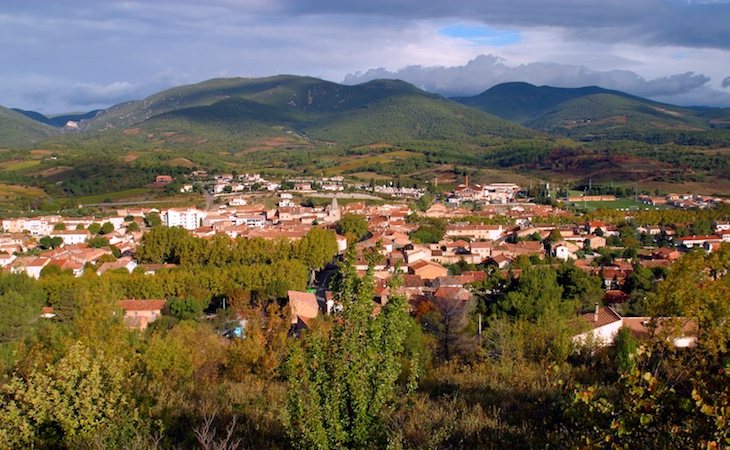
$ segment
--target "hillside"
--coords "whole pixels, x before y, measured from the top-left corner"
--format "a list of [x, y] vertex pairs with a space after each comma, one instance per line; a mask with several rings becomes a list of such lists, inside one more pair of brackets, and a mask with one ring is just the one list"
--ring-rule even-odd
[[591, 140], [603, 138], [622, 138], [642, 140], [660, 134], [671, 134], [703, 131], [713, 128], [725, 128], [728, 123], [728, 111], [712, 108], [685, 108], [660, 103], [621, 92], [593, 86], [578, 88], [558, 88], [546, 86], [539, 87], [526, 83], [503, 83], [473, 97], [465, 97], [453, 99], [461, 103], [519, 123], [536, 130], [583, 140]]
[[65, 126], [70, 121], [78, 122], [82, 120], [88, 120], [94, 118], [101, 110], [95, 110], [84, 113], [71, 113], [48, 116], [34, 111], [29, 111], [16, 108], [12, 108], [12, 110], [21, 114], [34, 120], [54, 127], [61, 128]]
[[139, 118], [148, 117], [140, 126], [147, 129], [189, 132], [192, 128], [201, 138], [211, 133], [225, 133], [243, 137], [258, 137], [281, 134], [281, 130], [303, 135], [311, 139], [347, 145], [365, 144], [382, 141], [397, 142], [412, 140], [453, 140], [461, 142], [475, 142], [485, 136], [524, 138], [537, 136], [534, 132], [493, 115], [472, 109], [437, 95], [422, 91], [407, 83], [393, 80], [377, 80], [355, 86], [347, 86], [307, 77], [279, 76], [261, 79], [212, 80], [196, 85], [186, 86], [157, 94], [141, 102], [130, 103], [112, 108], [85, 124], [86, 129], [112, 126], [133, 125]]
[[701, 131], [708, 129], [707, 123], [692, 110], [651, 102], [647, 100], [631, 98], [607, 93], [598, 93], [572, 99], [546, 110], [537, 118], [526, 124], [531, 128], [581, 139], [589, 139], [593, 136], [611, 136], [631, 138], [651, 132], [662, 132], [673, 131], [678, 132]]
[[10, 109], [0, 106], [0, 147], [25, 147], [33, 145], [35, 143], [56, 133], [57, 131], [51, 127], [38, 122]]
[[559, 88], [547, 86], [538, 87], [524, 82], [511, 82], [497, 85], [478, 95], [471, 97], [458, 97], [453, 100], [468, 106], [496, 115], [505, 119], [524, 124], [528, 123], [541, 115], [546, 111], [571, 99], [599, 93], [613, 93], [617, 95], [623, 94], [617, 91], [611, 91], [594, 86], [578, 88]]

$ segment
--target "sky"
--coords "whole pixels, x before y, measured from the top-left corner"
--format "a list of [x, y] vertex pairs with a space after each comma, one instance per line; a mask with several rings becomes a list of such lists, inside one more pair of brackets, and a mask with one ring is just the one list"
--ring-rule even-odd
[[501, 82], [516, 81], [564, 87], [596, 85], [679, 105], [730, 106], [730, 0], [302, 0], [148, 0], [144, 1], [86, 0], [3, 0], [0, 10], [0, 105], [39, 111], [48, 114], [104, 108], [123, 101], [140, 99], [164, 89], [217, 77], [255, 77], [282, 74], [308, 75], [351, 85], [377, 78], [400, 78], [428, 91], [450, 96], [475, 95]]

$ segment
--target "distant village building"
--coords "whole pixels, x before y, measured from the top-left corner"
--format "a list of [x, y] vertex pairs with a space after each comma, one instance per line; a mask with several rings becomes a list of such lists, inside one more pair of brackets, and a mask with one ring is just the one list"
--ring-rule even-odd
[[173, 182], [173, 178], [169, 175], [160, 175], [156, 176], [154, 184], [157, 186], [165, 186]]
[[163, 224], [168, 227], [174, 227], [178, 226], [189, 230], [193, 230], [201, 226], [208, 213], [205, 211], [199, 210], [195, 208], [169, 208], [171, 209], [161, 211], [161, 219]]
[[119, 300], [119, 307], [124, 311], [124, 322], [128, 327], [137, 329], [143, 331], [148, 327], [148, 325], [158, 319], [162, 314], [162, 310], [166, 303], [164, 299], [148, 299], [144, 300], [132, 299]]
[[291, 324], [293, 328], [300, 329], [304, 327], [308, 327], [311, 320], [316, 318], [319, 313], [319, 305], [314, 293], [289, 290], [287, 294], [290, 309], [291, 319]]
[[55, 230], [48, 235], [51, 237], [60, 237], [63, 241], [63, 245], [71, 245], [80, 244], [85, 242], [89, 239], [90, 235], [89, 231], [85, 230]]
[[45, 257], [36, 257], [29, 256], [25, 257], [19, 257], [10, 263], [10, 271], [13, 273], [24, 273], [30, 277], [36, 279], [40, 278], [41, 271], [49, 264], [51, 260]]

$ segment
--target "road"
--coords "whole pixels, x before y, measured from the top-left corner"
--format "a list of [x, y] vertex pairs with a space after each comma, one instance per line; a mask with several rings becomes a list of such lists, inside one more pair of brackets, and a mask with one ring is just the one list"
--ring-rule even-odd
[[206, 189], [203, 189], [203, 191], [205, 202], [206, 207], [205, 205], [206, 210], [213, 210], [214, 208], [214, 198], [212, 194]]

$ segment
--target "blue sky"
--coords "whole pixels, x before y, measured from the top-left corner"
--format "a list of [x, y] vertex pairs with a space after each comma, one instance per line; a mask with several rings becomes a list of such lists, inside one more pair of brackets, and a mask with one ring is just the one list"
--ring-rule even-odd
[[515, 44], [520, 42], [520, 34], [518, 30], [501, 30], [481, 24], [468, 24], [461, 23], [444, 27], [438, 31], [442, 35], [454, 38], [460, 38], [471, 42], [477, 45], [482, 45], [503, 46]]
[[216, 77], [253, 77], [285, 73], [315, 76], [338, 82], [355, 83], [378, 77], [402, 78], [428, 90], [448, 95], [473, 95], [503, 81], [519, 81], [569, 87], [595, 84], [673, 103], [730, 106], [730, 3], [723, 1], [638, 0], [453, 0], [446, 2], [415, 0], [167, 0], [85, 1], [5, 0], [0, 15], [0, 105], [37, 110], [46, 113], [88, 110], [146, 96], [162, 89]]

